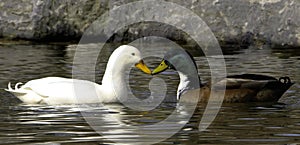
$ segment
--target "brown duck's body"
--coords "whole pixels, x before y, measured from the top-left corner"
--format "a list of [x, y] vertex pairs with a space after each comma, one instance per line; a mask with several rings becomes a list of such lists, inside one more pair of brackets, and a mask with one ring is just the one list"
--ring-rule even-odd
[[172, 49], [167, 52], [164, 57], [160, 64], [152, 71], [152, 75], [154, 75], [164, 71], [167, 69], [172, 69], [177, 71], [179, 75], [180, 81], [177, 90], [177, 99], [181, 98], [180, 101], [190, 102], [194, 102], [198, 100], [201, 102], [214, 101], [222, 101], [227, 103], [242, 102], [274, 102], [278, 101], [285, 91], [289, 89], [294, 83], [291, 82], [290, 78], [286, 77], [282, 77], [278, 79], [269, 76], [263, 75], [251, 74], [233, 75], [226, 78], [214, 84], [200, 84], [200, 88], [194, 89], [198, 87], [200, 81], [197, 70], [197, 66], [195, 61], [192, 56], [187, 52], [183, 50], [179, 49]]
[[206, 102], [209, 100], [211, 92], [214, 91], [213, 93], [214, 95], [212, 99], [218, 100], [222, 99], [223, 90], [222, 90], [217, 86], [224, 84], [226, 79], [226, 86], [225, 93], [223, 101], [225, 103], [231, 103], [254, 102], [274, 102], [278, 101], [280, 97], [284, 94], [284, 92], [290, 88], [293, 84], [288, 77], [282, 77], [278, 79], [269, 76], [252, 74], [244, 74], [242, 75], [237, 75], [229, 76], [225, 79], [215, 84], [213, 91], [211, 88], [211, 84], [204, 84], [201, 88], [193, 90], [188, 90], [181, 98], [184, 102], [189, 102], [189, 100], [195, 100], [190, 97], [200, 97], [197, 99], [201, 102]]

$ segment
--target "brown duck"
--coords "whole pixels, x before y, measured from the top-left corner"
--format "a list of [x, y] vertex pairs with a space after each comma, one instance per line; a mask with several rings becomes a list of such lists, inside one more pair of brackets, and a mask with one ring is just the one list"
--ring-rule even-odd
[[[225, 93], [223, 101], [224, 103], [251, 102], [274, 102], [278, 101], [281, 96], [294, 84], [289, 77], [281, 77], [278, 79], [270, 76], [255, 74], [243, 74], [239, 75], [235, 75], [229, 76], [213, 85], [216, 89], [213, 89], [215, 95], [218, 95], [214, 98], [222, 98], [222, 89], [218, 89], [218, 85], [224, 84], [226, 81]], [[181, 99], [186, 102], [196, 99], [194, 97], [200, 97], [197, 99], [201, 102], [207, 102], [210, 96], [211, 90], [211, 83], [201, 83], [197, 70], [196, 64], [192, 56], [188, 53], [182, 50], [183, 51], [168, 51], [164, 57], [159, 66], [155, 68], [152, 72], [153, 75], [157, 74], [164, 71], [168, 69], [173, 69], [177, 71], [180, 78], [180, 82], [178, 86], [177, 93], [177, 99], [179, 99], [184, 93], [185, 95]]]

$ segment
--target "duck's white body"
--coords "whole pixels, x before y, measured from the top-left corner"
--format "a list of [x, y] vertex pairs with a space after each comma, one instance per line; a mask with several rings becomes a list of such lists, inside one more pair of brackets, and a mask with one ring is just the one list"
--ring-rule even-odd
[[77, 104], [88, 103], [111, 102], [116, 102], [120, 99], [127, 99], [121, 96], [127, 97], [127, 92], [125, 80], [125, 75], [124, 71], [140, 61], [142, 58], [139, 51], [135, 48], [127, 45], [123, 45], [116, 49], [113, 53], [109, 59], [104, 76], [103, 75], [102, 85], [92, 82], [84, 80], [73, 79], [57, 77], [48, 77], [29, 81], [25, 84], [19, 88], [18, 85], [21, 83], [17, 83], [14, 89], [11, 86], [9, 82], [8, 89], [4, 89], [13, 94], [25, 103], [34, 104], [40, 103], [53, 104]]
[[117, 100], [114, 93], [111, 89], [107, 88], [104, 86], [97, 84], [93, 82], [82, 80], [72, 79], [57, 77], [48, 77], [29, 81], [26, 84], [19, 88], [16, 85], [15, 89], [11, 88], [10, 83], [7, 90], [7, 91], [11, 92], [23, 102], [31, 104], [37, 104], [41, 103], [50, 104], [75, 104], [86, 103], [109, 102], [116, 102]]

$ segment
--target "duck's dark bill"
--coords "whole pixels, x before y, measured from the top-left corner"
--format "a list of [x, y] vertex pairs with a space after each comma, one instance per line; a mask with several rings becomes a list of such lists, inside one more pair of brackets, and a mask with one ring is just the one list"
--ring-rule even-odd
[[162, 60], [162, 61], [159, 66], [155, 68], [152, 72], [152, 75], [154, 75], [164, 71], [169, 67], [166, 63], [165, 60]]
[[140, 60], [139, 63], [135, 64], [135, 68], [136, 67], [141, 70], [145, 73], [147, 74], [151, 74], [151, 70], [144, 64], [143, 60]]

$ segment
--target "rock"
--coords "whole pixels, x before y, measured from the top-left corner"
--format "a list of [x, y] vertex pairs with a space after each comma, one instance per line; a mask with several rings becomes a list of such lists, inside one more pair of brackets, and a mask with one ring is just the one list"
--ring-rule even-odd
[[[253, 45], [259, 47], [265, 46], [272, 47], [280, 47], [284, 46], [293, 47], [300, 47], [300, 0], [201, 0], [186, 1], [182, 0], [168, 0], [168, 2], [172, 2], [191, 10], [205, 21], [222, 45], [233, 44], [238, 44], [243, 47], [247, 47]], [[107, 11], [122, 5], [128, 4], [137, 0], [79, 0], [75, 1], [63, 0], [22, 0], [18, 1], [2, 0], [0, 3], [0, 37], [14, 39], [20, 39], [54, 41], [79, 40], [82, 35], [89, 26], [97, 19]], [[193, 43], [189, 35], [171, 25], [153, 22], [143, 22], [124, 27], [115, 33], [109, 40], [114, 42], [125, 41], [131, 41], [137, 38], [145, 36], [154, 35], [165, 37], [177, 41], [188, 43]], [[106, 38], [105, 33], [101, 33], [100, 36]], [[140, 10], [136, 9], [137, 13]]]

